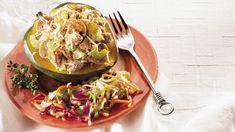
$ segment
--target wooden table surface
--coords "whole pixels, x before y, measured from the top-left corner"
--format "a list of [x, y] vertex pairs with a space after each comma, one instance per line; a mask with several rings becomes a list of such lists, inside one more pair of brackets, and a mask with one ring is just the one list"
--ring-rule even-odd
[[[164, 74], [168, 77], [169, 83], [167, 91], [165, 93], [166, 97], [174, 104], [176, 109], [175, 113], [169, 116], [159, 117], [159, 123], [163, 122], [168, 122], [166, 128], [170, 131], [180, 130], [190, 119], [193, 115], [193, 113], [215, 101], [217, 97], [221, 96], [232, 95], [235, 91], [235, 34], [235, 0], [111, 0], [103, 0], [99, 2], [90, 0], [81, 0], [81, 2], [89, 3], [95, 6], [102, 11], [103, 11], [105, 15], [114, 11], [119, 10], [130, 25], [135, 27], [148, 37], [156, 49], [158, 55], [159, 61], [160, 72]], [[20, 35], [15, 35], [16, 37], [7, 40], [2, 37], [5, 42], [16, 42]], [[4, 30], [0, 30], [0, 34], [4, 36]], [[0, 28], [4, 28], [0, 23]]]

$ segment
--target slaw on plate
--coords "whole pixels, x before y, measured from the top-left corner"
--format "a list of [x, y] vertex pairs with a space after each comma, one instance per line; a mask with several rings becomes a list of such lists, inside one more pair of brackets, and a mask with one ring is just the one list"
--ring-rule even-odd
[[97, 118], [100, 116], [108, 117], [112, 108], [117, 104], [125, 104], [129, 107], [131, 107], [133, 100], [132, 100], [135, 95], [142, 93], [142, 90], [130, 81], [130, 76], [129, 72], [116, 70], [117, 69], [110, 69], [109, 72], [105, 73], [99, 78], [93, 78], [88, 81], [81, 84], [82, 85], [71, 86], [71, 83], [61, 86], [56, 90], [47, 94], [49, 95], [40, 94], [36, 95], [32, 100], [32, 104], [42, 113], [40, 114], [45, 114], [59, 118], [63, 120], [80, 120], [83, 122], [87, 122], [90, 127], [93, 118]]

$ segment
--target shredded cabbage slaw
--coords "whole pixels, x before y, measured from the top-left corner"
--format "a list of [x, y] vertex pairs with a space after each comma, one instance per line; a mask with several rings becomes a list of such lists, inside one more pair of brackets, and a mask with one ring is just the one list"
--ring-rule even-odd
[[50, 115], [57, 118], [61, 118], [63, 120], [79, 120], [83, 122], [87, 122], [90, 127], [93, 118], [97, 118], [100, 116], [108, 117], [114, 105], [119, 104], [125, 104], [130, 108], [133, 102], [133, 97], [138, 94], [142, 93], [142, 90], [130, 81], [130, 76], [129, 72], [110, 69], [109, 72], [105, 73], [99, 78], [93, 78], [88, 81], [81, 84], [82, 85], [71, 86], [71, 83], [61, 86], [56, 90], [47, 94], [49, 95], [39, 94], [32, 99], [32, 103], [36, 109], [37, 109], [42, 113], [40, 114], [45, 114]]

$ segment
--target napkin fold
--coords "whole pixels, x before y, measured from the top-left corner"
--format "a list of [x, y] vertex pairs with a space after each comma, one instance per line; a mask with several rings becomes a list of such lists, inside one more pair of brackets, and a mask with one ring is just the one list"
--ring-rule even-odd
[[195, 113], [194, 117], [182, 128], [180, 132], [235, 132], [235, 99], [233, 95], [229, 95], [231, 96], [222, 96], [227, 98], [217, 98], [218, 101], [217, 102], [207, 106], [200, 110], [199, 112]]

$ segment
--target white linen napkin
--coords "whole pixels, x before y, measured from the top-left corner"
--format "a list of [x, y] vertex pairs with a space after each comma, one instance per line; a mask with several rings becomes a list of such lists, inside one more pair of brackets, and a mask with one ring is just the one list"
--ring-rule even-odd
[[185, 125], [180, 132], [235, 132], [235, 99], [233, 95], [228, 95], [227, 97], [225, 96], [226, 98], [217, 98], [218, 101], [200, 110], [199, 112], [195, 113], [194, 117]]

